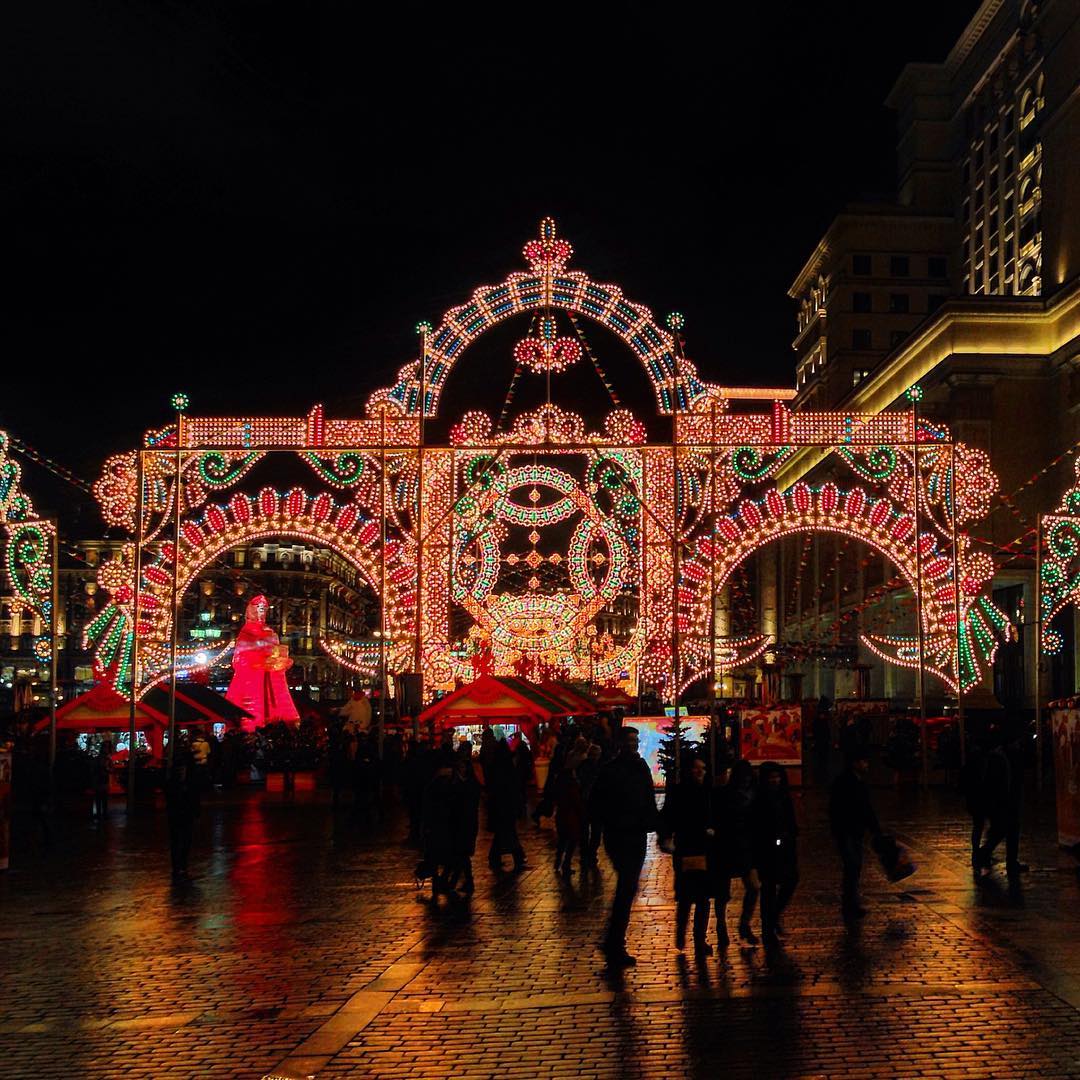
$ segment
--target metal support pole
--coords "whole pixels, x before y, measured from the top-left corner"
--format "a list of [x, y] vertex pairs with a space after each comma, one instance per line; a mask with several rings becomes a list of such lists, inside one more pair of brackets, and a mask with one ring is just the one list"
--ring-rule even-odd
[[918, 403], [913, 399], [911, 411], [913, 471], [913, 503], [916, 550], [916, 572], [915, 593], [917, 617], [918, 669], [917, 679], [919, 700], [921, 757], [922, 761], [921, 780], [924, 789], [929, 784], [929, 768], [926, 705], [925, 694], [925, 649], [921, 536], [919, 530], [920, 485], [918, 435]]
[[710, 590], [709, 594], [710, 612], [709, 624], [710, 636], [708, 671], [709, 687], [708, 695], [709, 705], [709, 766], [712, 783], [716, 785], [716, 745], [719, 729], [719, 721], [717, 700], [716, 633], [716, 546], [717, 524], [719, 509], [717, 493], [716, 418], [716, 403], [713, 399], [711, 407], [710, 442], [710, 483], [708, 488], [712, 501], [710, 548]]
[[387, 499], [386, 411], [384, 406], [380, 411], [381, 467], [381, 478], [380, 493], [381, 503], [380, 528], [380, 704], [377, 734], [378, 755], [380, 760], [383, 756], [388, 688], [387, 653], [386, 586], [386, 548], [387, 538], [386, 521]]
[[176, 697], [179, 608], [179, 590], [178, 586], [182, 491], [182, 434], [183, 414], [178, 411], [176, 418], [176, 431], [177, 437], [175, 461], [174, 492], [174, 530], [173, 569], [171, 588], [171, 624], [169, 716], [166, 776], [171, 776], [173, 766], [176, 731]]
[[678, 597], [680, 558], [680, 532], [678, 483], [679, 399], [679, 365], [681, 346], [678, 326], [672, 328], [674, 341], [672, 391], [672, 519], [671, 523], [672, 563], [671, 660], [674, 746], [675, 754], [674, 770], [676, 784], [681, 782], [682, 736], [681, 720], [679, 712], [679, 680], [680, 676], [678, 610]]
[[419, 697], [413, 718], [413, 739], [417, 740], [419, 732], [419, 714], [423, 707], [423, 659], [422, 636], [424, 604], [423, 585], [424, 551], [424, 504], [425, 500], [424, 481], [424, 453], [426, 406], [426, 370], [428, 359], [428, 341], [429, 327], [424, 322], [421, 326], [420, 389], [420, 404], [418, 426], [418, 468], [416, 529], [417, 545], [417, 555], [416, 603], [414, 610], [415, 627], [414, 670], [419, 680]]
[[962, 677], [960, 665], [961, 645], [963, 638], [961, 616], [958, 533], [957, 527], [956, 474], [956, 446], [954, 441], [950, 447], [951, 458], [950, 463], [950, 486], [952, 563], [956, 649], [956, 683], [958, 731], [960, 743], [960, 763], [962, 768], [966, 763], [966, 737]]
[[1041, 697], [1042, 637], [1042, 575], [1043, 517], [1041, 513], [1037, 517], [1035, 563], [1035, 634], [1034, 691], [1036, 775], [1037, 790], [1041, 791], [1043, 784], [1043, 754]]
[[57, 745], [57, 728], [56, 717], [58, 690], [58, 653], [59, 599], [58, 578], [59, 574], [58, 543], [59, 520], [53, 522], [51, 538], [51, 571], [50, 682], [50, 712], [49, 761], [50, 783], [53, 779]]
[[135, 766], [137, 697], [137, 690], [139, 674], [139, 627], [141, 616], [141, 572], [144, 517], [144, 449], [137, 450], [136, 471], [135, 549], [133, 559], [134, 580], [133, 585], [133, 616], [130, 683], [130, 708], [129, 721], [127, 814], [133, 814], [135, 807], [135, 792], [136, 770]]

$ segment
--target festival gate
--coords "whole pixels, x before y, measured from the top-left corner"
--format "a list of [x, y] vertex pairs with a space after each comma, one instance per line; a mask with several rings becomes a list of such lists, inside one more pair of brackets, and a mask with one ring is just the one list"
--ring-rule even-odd
[[[140, 695], [187, 659], [176, 646], [173, 614], [184, 591], [203, 567], [231, 547], [269, 537], [296, 537], [333, 550], [353, 563], [381, 600], [379, 636], [363, 642], [323, 639], [323, 648], [360, 671], [422, 672], [425, 698], [472, 676], [478, 665], [494, 674], [559, 675], [637, 690], [646, 683], [671, 700], [693, 681], [761, 655], [772, 641], [765, 632], [728, 639], [718, 632], [713, 597], [739, 564], [764, 544], [793, 533], [838, 532], [865, 542], [894, 563], [916, 600], [916, 633], [864, 636], [865, 644], [886, 660], [932, 673], [956, 691], [977, 683], [1007, 621], [984, 594], [994, 567], [963, 530], [986, 513], [997, 483], [985, 453], [952, 441], [948, 431], [919, 417], [915, 388], [907, 407], [874, 415], [789, 411], [790, 392], [731, 391], [704, 381], [683, 351], [681, 315], [661, 324], [617, 288], [566, 268], [573, 251], [548, 218], [523, 250], [528, 269], [477, 290], [434, 328], [420, 324], [420, 355], [401, 369], [394, 385], [372, 395], [363, 418], [335, 419], [318, 404], [304, 417], [204, 417], [184, 415], [186, 401], [178, 394], [176, 422], [146, 434], [141, 449], [110, 458], [94, 489], [106, 520], [134, 536], [122, 559], [102, 565], [98, 579], [111, 601], [87, 629], [101, 674], [123, 693]], [[448, 376], [484, 332], [516, 316], [529, 324], [513, 351], [516, 378], [535, 373], [549, 386], [546, 404], [513, 417], [466, 412], [440, 446], [426, 436]], [[658, 416], [670, 418], [671, 439], [648, 440], [646, 425], [627, 408], [615, 408], [597, 425], [550, 399], [554, 375], [587, 359], [603, 375], [582, 328], [590, 321], [617, 335], [648, 376]], [[256, 464], [286, 455], [303, 462], [311, 482], [285, 490], [248, 480]], [[765, 412], [733, 413], [732, 398], [775, 398]], [[796, 479], [827, 455], [832, 472], [822, 484]], [[619, 634], [611, 633], [609, 614], [621, 604], [633, 612]]]

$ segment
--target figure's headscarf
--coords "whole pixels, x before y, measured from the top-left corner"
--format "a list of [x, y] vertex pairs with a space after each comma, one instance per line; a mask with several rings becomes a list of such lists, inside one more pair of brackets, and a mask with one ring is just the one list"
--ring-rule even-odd
[[252, 599], [246, 607], [245, 616], [246, 621], [250, 622], [265, 623], [269, 607], [268, 601], [264, 594], [259, 594]]

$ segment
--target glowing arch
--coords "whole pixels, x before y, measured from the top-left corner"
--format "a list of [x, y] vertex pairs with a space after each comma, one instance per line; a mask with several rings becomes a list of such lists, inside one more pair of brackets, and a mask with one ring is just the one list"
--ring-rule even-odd
[[[798, 482], [789, 491], [769, 490], [762, 500], [745, 500], [734, 514], [719, 518], [712, 538], [702, 537], [682, 571], [683, 582], [696, 588], [684, 590], [686, 601], [679, 612], [692, 637], [708, 646], [709, 605], [712, 601], [712, 588], [700, 588], [705, 581], [724, 587], [736, 567], [757, 550], [782, 537], [800, 533], [833, 532], [862, 541], [892, 561], [913, 591], [918, 589], [921, 560], [925, 668], [955, 691], [958, 679], [965, 690], [979, 682], [980, 673], [970, 647], [976, 640], [992, 657], [997, 638], [1008, 626], [1000, 612], [980, 594], [982, 565], [973, 563], [968, 574], [960, 558], [960, 635], [956, 633], [957, 610], [952, 557], [940, 549], [938, 539], [929, 529], [916, 536], [912, 512], [894, 503], [888, 496], [874, 497], [858, 486], [844, 491], [831, 482], [817, 488]], [[862, 642], [883, 659], [905, 667], [918, 667], [918, 643], [914, 638], [862, 634]]]
[[[181, 596], [205, 567], [229, 549], [271, 538], [299, 539], [330, 549], [352, 564], [378, 595], [381, 569], [379, 521], [366, 515], [354, 502], [337, 505], [327, 491], [312, 496], [297, 487], [283, 496], [269, 487], [252, 496], [237, 491], [226, 505], [208, 506], [200, 519], [189, 518], [181, 523], [177, 576], [177, 594]], [[97, 668], [116, 688], [126, 691], [132, 681], [133, 573], [128, 552], [125, 566], [106, 562], [99, 572], [99, 583], [111, 593], [112, 603], [85, 629], [86, 642], [94, 648]], [[139, 606], [140, 669], [134, 681], [137, 695], [143, 695], [169, 666], [174, 544], [164, 543], [157, 559], [142, 567]], [[416, 568], [402, 543], [390, 540], [386, 548], [387, 598], [386, 623], [389, 630], [404, 637], [413, 632], [416, 601]]]
[[[472, 342], [485, 332], [512, 316], [551, 308], [587, 318], [613, 331], [640, 361], [653, 387], [661, 413], [672, 412], [672, 389], [678, 369], [678, 408], [685, 411], [707, 390], [691, 361], [682, 358], [676, 365], [674, 338], [654, 321], [650, 309], [626, 299], [617, 285], [596, 283], [583, 272], [564, 269], [573, 251], [569, 243], [556, 237], [554, 221], [547, 217], [541, 224], [540, 239], [527, 242], [523, 252], [531, 271], [511, 273], [501, 284], [482, 286], [474, 291], [469, 301], [446, 312], [437, 328], [428, 336], [427, 365], [424, 411], [427, 416], [437, 415], [440, 395], [450, 372]], [[414, 360], [399, 371], [396, 383], [369, 398], [369, 410], [382, 401], [390, 401], [409, 416], [420, 413], [420, 360]]]
[[9, 604], [13, 614], [27, 614], [39, 620], [42, 632], [34, 637], [33, 650], [38, 660], [46, 660], [51, 656], [53, 627], [52, 590], [54, 572], [52, 550], [55, 528], [53, 522], [37, 518], [31, 499], [21, 487], [21, 465], [9, 454], [10, 436], [0, 429], [0, 576], [7, 586]]

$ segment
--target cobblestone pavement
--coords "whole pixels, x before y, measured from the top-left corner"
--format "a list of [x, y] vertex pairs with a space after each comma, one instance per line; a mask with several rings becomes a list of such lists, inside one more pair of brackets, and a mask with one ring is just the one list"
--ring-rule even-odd
[[957, 796], [880, 788], [875, 795], [881, 817], [914, 846], [920, 871], [901, 886], [890, 886], [874, 867], [864, 875], [872, 912], [857, 934], [844, 931], [836, 904], [837, 868], [823, 831], [823, 798], [812, 790], [800, 796], [802, 880], [788, 918], [785, 952], [771, 967], [757, 950], [730, 949], [701, 963], [673, 951], [670, 861], [652, 850], [632, 924], [630, 946], [640, 963], [621, 978], [606, 976], [596, 951], [613, 882], [612, 870], [564, 886], [552, 873], [552, 834], [523, 827], [531, 866], [519, 876], [496, 879], [478, 857], [478, 892], [470, 903], [430, 902], [413, 883], [414, 853], [400, 846], [401, 824], [392, 812], [383, 826], [358, 827], [333, 816], [325, 799], [248, 794], [211, 801], [199, 824], [194, 885], [177, 891], [168, 884], [163, 817], [142, 816], [128, 826], [118, 805], [105, 831], [69, 820], [48, 852], [17, 836], [14, 869], [0, 877], [0, 1076], [7, 1077], [382, 1077], [908, 1077], [1080, 1077], [1080, 889], [1070, 860], [1055, 849], [1049, 802], [1030, 809], [1023, 855], [1031, 865], [1021, 892], [973, 887], [968, 868], [968, 828]]

